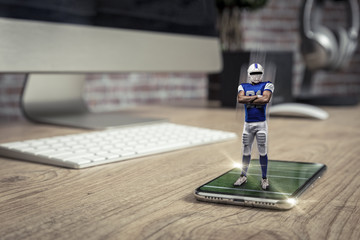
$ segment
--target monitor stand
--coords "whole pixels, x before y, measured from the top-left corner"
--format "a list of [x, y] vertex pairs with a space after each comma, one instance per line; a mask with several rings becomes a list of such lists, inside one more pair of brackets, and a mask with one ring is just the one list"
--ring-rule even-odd
[[28, 74], [25, 82], [21, 98], [21, 108], [26, 118], [32, 121], [42, 123], [90, 129], [100, 129], [146, 123], [164, 121], [160, 119], [148, 118], [137, 116], [129, 111], [112, 112], [102, 113], [91, 113], [83, 99], [83, 92], [85, 81], [85, 74], [46, 74], [36, 73]]

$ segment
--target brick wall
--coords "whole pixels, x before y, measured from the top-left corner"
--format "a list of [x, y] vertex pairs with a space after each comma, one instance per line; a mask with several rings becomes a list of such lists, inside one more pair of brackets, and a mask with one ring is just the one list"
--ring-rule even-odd
[[[207, 79], [205, 74], [201, 73], [154, 73], [150, 74], [142, 73], [124, 73], [120, 74], [88, 74], [84, 94], [84, 98], [88, 105], [91, 111], [97, 112], [118, 110], [138, 105], [160, 103], [171, 103], [179, 100], [198, 99], [207, 99]], [[25, 74], [2, 74], [0, 77], [0, 119], [5, 119], [9, 120], [23, 117], [20, 110], [20, 97], [25, 78]]]
[[99, 74], [88, 75], [87, 79], [86, 90], [84, 96], [91, 110], [99, 112], [104, 111], [108, 111], [131, 107], [138, 105], [161, 103], [171, 103], [179, 100], [194, 99], [206, 99], [207, 79], [204, 73], [156, 73], [152, 74], [142, 73], [124, 73], [122, 74], [107, 74], [97, 75]]
[[24, 83], [25, 75], [23, 74], [1, 74], [0, 77], [0, 120], [10, 120], [18, 118], [22, 116], [19, 105], [20, 105], [20, 98], [22, 87]]

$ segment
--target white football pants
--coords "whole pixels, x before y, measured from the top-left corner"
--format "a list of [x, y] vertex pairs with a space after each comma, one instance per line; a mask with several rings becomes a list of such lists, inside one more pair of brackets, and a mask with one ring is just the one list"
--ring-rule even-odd
[[268, 128], [267, 123], [268, 122], [264, 121], [262, 122], [246, 122], [244, 123], [242, 139], [243, 145], [243, 155], [246, 156], [250, 156], [251, 154], [253, 142], [255, 137], [256, 137], [259, 154], [264, 157], [267, 153], [267, 140]]

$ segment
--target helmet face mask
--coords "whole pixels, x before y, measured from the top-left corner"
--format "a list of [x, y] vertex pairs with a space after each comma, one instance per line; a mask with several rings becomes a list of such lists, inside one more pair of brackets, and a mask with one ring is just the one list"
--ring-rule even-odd
[[252, 84], [256, 84], [262, 81], [264, 71], [263, 67], [259, 64], [258, 63], [254, 63], [250, 65], [247, 71], [248, 71], [248, 75], [249, 79]]

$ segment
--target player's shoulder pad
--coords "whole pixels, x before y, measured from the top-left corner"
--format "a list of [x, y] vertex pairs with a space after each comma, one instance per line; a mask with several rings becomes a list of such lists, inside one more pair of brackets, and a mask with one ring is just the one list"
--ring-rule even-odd
[[241, 83], [238, 87], [238, 93], [241, 91], [245, 91], [244, 88], [246, 88], [247, 85], [249, 85], [249, 83]]
[[272, 82], [268, 81], [266, 82], [264, 83], [266, 83], [264, 89], [264, 90], [268, 90], [272, 92], [274, 92], [274, 86]]

